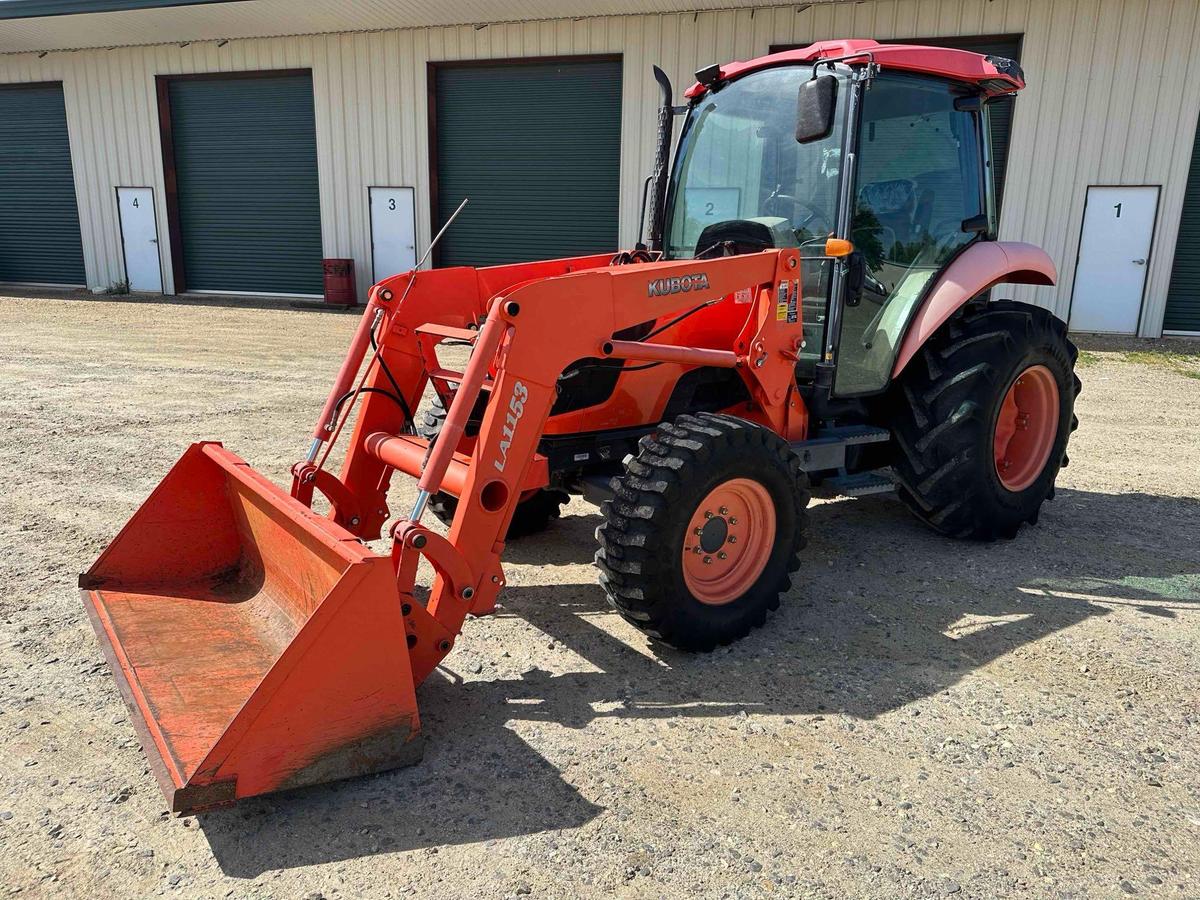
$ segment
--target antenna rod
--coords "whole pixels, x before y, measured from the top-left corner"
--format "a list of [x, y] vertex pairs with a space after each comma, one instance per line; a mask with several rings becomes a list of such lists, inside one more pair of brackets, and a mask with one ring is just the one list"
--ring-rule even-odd
[[465, 197], [454, 212], [448, 219], [431, 242], [429, 246], [421, 258], [413, 268], [419, 269], [424, 263], [432, 251], [434, 247], [457, 217], [469, 202], [469, 197]]
[[469, 197], [465, 197], [457, 208], [434, 237], [420, 259], [410, 271], [410, 278], [400, 299], [400, 304], [406, 298], [415, 280], [416, 273], [426, 261], [434, 248], [450, 226], [469, 202]]
[[[430, 244], [417, 267], [421, 265], [429, 255], [433, 248], [469, 201], [469, 197], [464, 197], [462, 202], [439, 231]], [[418, 490], [417, 498], [408, 519], [413, 522], [419, 523], [424, 513], [431, 495], [427, 490]], [[430, 444], [426, 457], [426, 463], [436, 442], [436, 438]], [[405, 292], [405, 297], [415, 278], [411, 278]]]
[[[342, 392], [336, 387], [327, 402], [326, 412], [322, 414], [322, 420], [329, 414], [331, 418], [323, 428], [335, 436], [341, 429], [334, 430], [339, 411], [343, 409], [343, 423], [360, 395], [367, 375], [378, 359], [382, 348], [382, 342], [378, 341], [361, 379], [346, 403], [335, 406], [337, 395]], [[352, 379], [361, 366], [367, 343], [382, 318], [383, 310], [376, 307], [373, 321], [367, 326], [366, 311], [356, 339], [356, 346], [361, 346], [361, 350], [351, 349], [351, 353], [358, 353], [358, 362], [352, 369], [346, 369], [344, 373], [347, 380]], [[469, 202], [469, 198], [464, 198], [457, 208], [430, 243], [422, 257], [409, 272], [409, 280], [400, 299], [401, 304], [413, 286], [417, 272], [427, 259], [434, 247], [449, 227]], [[305, 458], [307, 463], [315, 463], [322, 445], [327, 439], [325, 434], [319, 431], [314, 436]], [[339, 374], [339, 384], [343, 378]]]

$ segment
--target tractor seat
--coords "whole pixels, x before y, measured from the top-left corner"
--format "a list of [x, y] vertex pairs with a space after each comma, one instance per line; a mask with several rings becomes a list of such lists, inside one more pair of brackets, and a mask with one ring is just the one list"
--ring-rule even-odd
[[909, 179], [895, 179], [866, 184], [859, 190], [858, 205], [859, 227], [869, 227], [867, 222], [861, 220], [868, 214], [873, 216], [881, 227], [894, 233], [896, 241], [903, 243], [911, 240], [917, 208], [917, 183]]

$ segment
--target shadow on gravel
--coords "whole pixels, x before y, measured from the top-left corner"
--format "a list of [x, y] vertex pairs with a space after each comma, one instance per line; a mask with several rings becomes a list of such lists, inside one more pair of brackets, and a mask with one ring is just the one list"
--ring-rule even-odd
[[[428, 742], [424, 761], [414, 768], [250, 802], [202, 817], [201, 824], [224, 873], [239, 877], [393, 851], [481, 841], [583, 826], [600, 812], [549, 762], [505, 726], [513, 720], [540, 721], [581, 728], [601, 717], [620, 719], [682, 717], [733, 720], [732, 716], [841, 714], [869, 720], [946, 689], [1006, 653], [1121, 606], [1161, 617], [1200, 612], [1200, 548], [1184, 536], [1200, 533], [1200, 500], [1060, 490], [1038, 527], [1024, 530], [1015, 541], [985, 545], [950, 542], [921, 528], [893, 499], [825, 503], [812, 508], [810, 545], [792, 591], [764, 629], [715, 654], [691, 655], [653, 646], [653, 659], [611, 631], [617, 620], [594, 582], [509, 589], [500, 612], [527, 620], [600, 670], [560, 675], [532, 668], [516, 678], [465, 682], [434, 676], [418, 692]], [[577, 561], [593, 516], [578, 516], [527, 545], [562, 546], [561, 559], [548, 552], [544, 564]]]
[[[1062, 490], [1038, 527], [1024, 530], [1014, 542], [968, 544], [946, 540], [920, 527], [896, 501], [881, 499], [813, 506], [806, 559], [781, 610], [763, 628], [732, 647], [710, 655], [690, 655], [656, 647], [657, 660], [648, 658], [601, 627], [611, 611], [598, 584], [527, 588], [505, 594], [504, 607], [567, 645], [603, 672], [551, 678], [532, 673], [519, 683], [473, 682], [469, 690], [505, 689], [538, 703], [520, 707], [522, 718], [541, 718], [581, 727], [598, 714], [618, 717], [721, 716], [744, 709], [748, 714], [804, 715], [830, 712], [870, 719], [952, 686], [972, 671], [1024, 645], [1121, 606], [1159, 617], [1200, 611], [1200, 549], [1182, 535], [1200, 533], [1200, 500], [1132, 494], [1112, 495]], [[620, 702], [613, 712], [593, 713], [589, 703]]]
[[334, 783], [241, 802], [237, 807], [199, 815], [200, 824], [224, 875], [251, 879], [267, 871], [313, 865], [419, 848], [472, 843], [579, 827], [595, 818], [603, 809], [589, 802], [549, 763], [504, 725], [513, 717], [512, 710], [488, 696], [443, 682], [435, 675], [419, 694], [423, 726], [429, 736], [424, 757], [416, 766], [362, 779]]
[[[589, 564], [593, 561], [596, 550], [595, 530], [604, 521], [598, 512], [581, 515], [567, 515], [557, 521], [545, 532], [515, 540], [506, 546], [503, 560], [508, 563], [543, 566], [559, 566]], [[513, 594], [505, 593], [506, 598]]]

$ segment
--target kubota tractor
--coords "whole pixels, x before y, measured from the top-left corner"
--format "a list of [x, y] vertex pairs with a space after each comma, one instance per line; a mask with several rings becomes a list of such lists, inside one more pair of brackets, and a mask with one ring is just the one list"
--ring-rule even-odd
[[[665, 75], [656, 166], [646, 186], [648, 241], [632, 251], [483, 268], [445, 268], [401, 274], [376, 285], [289, 491], [280, 490], [219, 443], [194, 444], [80, 581], [85, 602], [173, 811], [195, 811], [275, 790], [396, 767], [420, 756], [416, 688], [449, 653], [466, 616], [490, 613], [505, 582], [501, 561], [506, 539], [548, 526], [570, 493], [600, 502], [598, 575], [616, 611], [659, 642], [701, 651], [743, 636], [776, 608], [800, 562], [811, 482], [851, 495], [891, 489], [927, 524], [951, 537], [1011, 538], [1052, 494], [1074, 421], [1075, 355], [1063, 322], [1041, 309], [989, 297], [997, 283], [1054, 284], [1056, 270], [1045, 253], [1031, 245], [998, 242], [988, 104], [1023, 88], [1023, 75], [1013, 62], [952, 50], [847, 40], [702, 70], [677, 108]], [[416, 506], [391, 522], [389, 557], [367, 548], [389, 522], [388, 489], [395, 472], [418, 479]], [[356, 413], [339, 474], [324, 465], [353, 409]], [[438, 357], [447, 343], [471, 346], [465, 371], [450, 371]], [[427, 594], [416, 589], [421, 558], [437, 573]], [[430, 510], [450, 524], [447, 537], [422, 521]], [[428, 388], [437, 398], [420, 423], [413, 416]], [[686, 117], [672, 163], [673, 119]], [[328, 516], [312, 510], [318, 492], [329, 502]]]

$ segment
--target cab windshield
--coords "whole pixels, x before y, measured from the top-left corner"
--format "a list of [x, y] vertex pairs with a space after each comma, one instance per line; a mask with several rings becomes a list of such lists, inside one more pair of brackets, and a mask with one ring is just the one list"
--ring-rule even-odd
[[800, 289], [804, 341], [798, 356], [797, 375], [811, 375], [822, 348], [834, 269], [833, 260], [823, 258], [825, 240], [836, 231], [845, 124], [844, 105], [850, 91], [849, 78], [838, 72], [839, 107], [830, 137], [802, 145], [795, 140], [798, 98], [801, 84], [812, 77], [811, 66], [792, 66], [769, 69], [743, 77], [704, 97], [692, 111], [677, 156], [667, 222], [666, 256], [675, 260], [710, 254], [733, 236], [760, 242], [740, 249], [799, 247], [810, 259], [803, 265]]
[[[767, 227], [774, 247], [802, 247], [808, 243], [823, 242], [835, 230], [842, 159], [844, 116], [839, 113], [833, 133], [827, 139], [801, 146], [795, 138], [798, 93], [802, 83], [812, 77], [811, 66], [786, 66], [750, 74], [706, 95], [692, 111], [677, 161], [667, 229], [667, 257], [683, 259], [706, 253], [710, 237], [718, 243], [727, 232], [714, 226], [745, 220]], [[843, 75], [838, 94], [843, 99], [849, 90]], [[748, 233], [764, 235], [763, 229], [755, 227]]]

